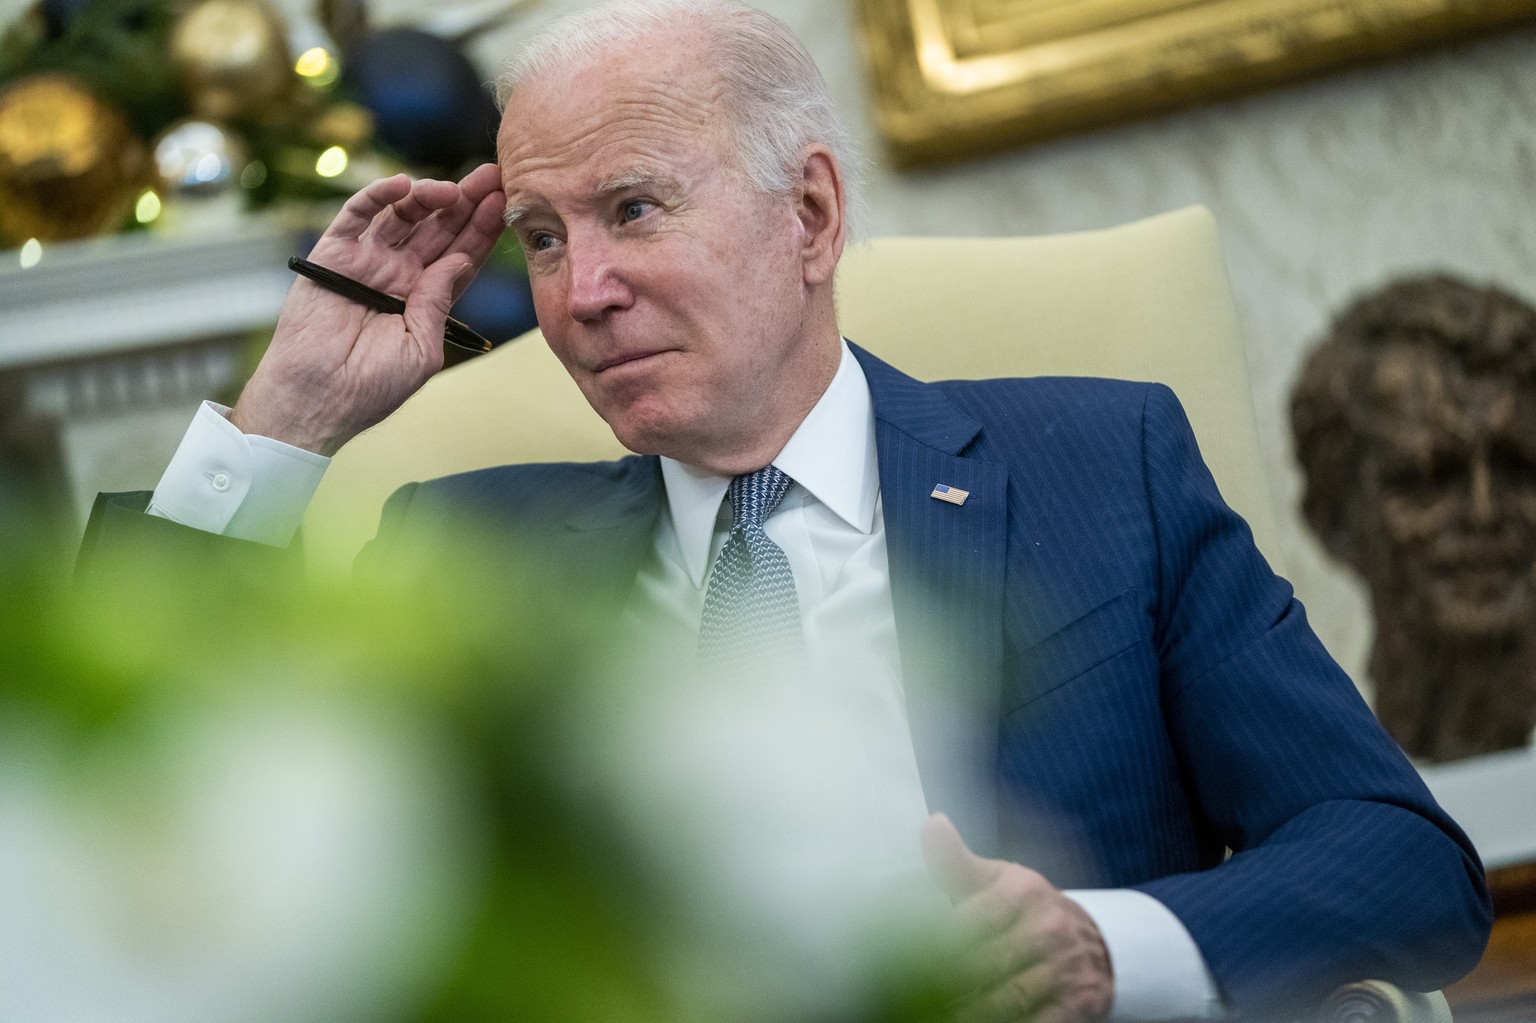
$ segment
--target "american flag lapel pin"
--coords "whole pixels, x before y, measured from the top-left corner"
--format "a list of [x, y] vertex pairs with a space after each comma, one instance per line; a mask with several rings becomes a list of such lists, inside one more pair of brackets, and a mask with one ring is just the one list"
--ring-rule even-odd
[[970, 495], [969, 491], [940, 483], [936, 485], [930, 494], [932, 498], [959, 506], [964, 504]]

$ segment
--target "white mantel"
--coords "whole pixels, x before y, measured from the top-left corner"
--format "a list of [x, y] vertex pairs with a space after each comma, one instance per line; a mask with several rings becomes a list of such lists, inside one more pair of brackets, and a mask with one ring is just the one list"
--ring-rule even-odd
[[296, 245], [296, 233], [281, 225], [250, 221], [219, 233], [176, 237], [140, 234], [45, 246], [37, 265], [23, 268], [18, 251], [0, 252], [0, 432], [9, 448], [32, 451], [32, 461], [68, 492], [80, 524], [96, 491], [152, 488], [200, 399], [224, 392], [246, 367], [248, 342], [273, 324], [292, 276], [284, 264]]

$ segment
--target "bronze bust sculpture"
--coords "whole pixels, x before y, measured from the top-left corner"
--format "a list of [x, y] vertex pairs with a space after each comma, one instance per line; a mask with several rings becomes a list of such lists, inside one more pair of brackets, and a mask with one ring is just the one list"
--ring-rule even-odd
[[1297, 453], [1307, 479], [1302, 512], [1329, 551], [1361, 573], [1369, 590], [1377, 624], [1370, 666], [1379, 718], [1409, 754], [1435, 762], [1525, 745], [1536, 722], [1536, 309], [1506, 292], [1439, 275], [1396, 282], [1348, 306], [1305, 364], [1293, 394], [1291, 413]]

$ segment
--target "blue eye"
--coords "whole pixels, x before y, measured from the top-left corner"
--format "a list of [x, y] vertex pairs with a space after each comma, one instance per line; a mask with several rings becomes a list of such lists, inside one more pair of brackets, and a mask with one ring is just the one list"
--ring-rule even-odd
[[556, 240], [553, 235], [545, 234], [537, 234], [531, 240], [531, 248], [535, 251], [542, 251], [552, 246]]
[[644, 200], [631, 200], [624, 203], [621, 208], [621, 221], [629, 222], [640, 218], [651, 208], [652, 204]]

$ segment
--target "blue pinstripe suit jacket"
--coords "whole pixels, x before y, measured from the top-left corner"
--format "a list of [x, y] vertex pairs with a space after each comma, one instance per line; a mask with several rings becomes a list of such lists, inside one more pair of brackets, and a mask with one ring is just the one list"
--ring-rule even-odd
[[[913, 739], [929, 805], [950, 814], [975, 849], [1036, 866], [1061, 887], [1137, 887], [1165, 903], [1189, 929], [1233, 1009], [1266, 1016], [1354, 979], [1377, 977], [1422, 990], [1442, 986], [1475, 964], [1487, 936], [1489, 912], [1478, 858], [1314, 636], [1288, 584], [1269, 571], [1244, 522], [1221, 501], [1176, 398], [1163, 386], [1077, 378], [920, 383], [856, 348], [873, 393], [882, 498]], [[465, 504], [494, 509], [514, 528], [535, 529], [552, 570], [615, 595], [626, 590], [647, 550], [663, 498], [656, 459], [633, 457], [610, 463], [495, 468], [406, 488], [389, 503], [381, 537]], [[930, 498], [937, 482], [971, 491], [963, 507]]]

